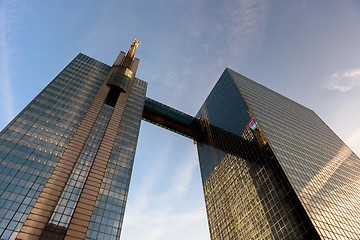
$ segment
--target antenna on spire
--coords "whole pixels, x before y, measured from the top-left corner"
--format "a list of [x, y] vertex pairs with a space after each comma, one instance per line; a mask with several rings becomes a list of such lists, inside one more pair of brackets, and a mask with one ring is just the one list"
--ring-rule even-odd
[[136, 51], [140, 43], [141, 42], [137, 39], [139, 38], [135, 38], [131, 45], [130, 46], [128, 51], [126, 55], [122, 61], [120, 65], [126, 68], [130, 68], [135, 56]]

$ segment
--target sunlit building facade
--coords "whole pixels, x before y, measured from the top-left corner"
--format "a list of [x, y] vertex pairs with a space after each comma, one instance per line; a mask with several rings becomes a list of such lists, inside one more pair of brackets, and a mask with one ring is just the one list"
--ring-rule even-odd
[[[207, 129], [207, 142], [225, 141], [229, 149], [198, 143], [198, 150], [211, 238], [218, 239], [360, 239], [360, 183], [359, 179], [360, 167], [360, 160], [313, 111], [227, 68], [196, 116], [202, 119]], [[221, 133], [213, 132], [210, 124], [242, 137], [242, 141], [225, 139]]]
[[119, 239], [121, 230], [131, 174], [146, 91], [147, 83], [134, 77], [138, 63], [134, 56], [138, 42], [135, 41], [127, 54], [121, 52], [112, 67], [84, 55], [80, 54], [57, 76], [45, 88], [0, 134], [0, 176], [2, 180], [0, 186], [0, 239]]

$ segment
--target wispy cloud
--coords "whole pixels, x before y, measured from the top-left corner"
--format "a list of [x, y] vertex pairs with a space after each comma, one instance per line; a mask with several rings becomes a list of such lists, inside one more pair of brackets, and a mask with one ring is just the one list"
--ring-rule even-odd
[[[261, 49], [266, 30], [266, 19], [268, 7], [268, 2], [264, 0], [235, 0], [223, 2], [215, 2], [199, 0], [197, 1], [183, 1], [179, 7], [185, 9], [186, 15], [176, 22], [178, 24], [177, 31], [173, 36], [172, 46], [176, 46], [164, 52], [165, 56], [172, 56], [166, 64], [170, 65], [170, 68], [164, 67], [164, 71], [161, 72], [162, 76], [155, 78], [167, 83], [171, 81], [171, 86], [165, 86], [170, 99], [177, 103], [181, 97], [181, 102], [186, 102], [186, 106], [194, 106], [195, 109], [199, 108], [191, 103], [195, 102], [201, 102], [206, 96], [204, 94], [209, 92], [216, 79], [226, 67], [237, 69], [241, 62], [249, 57], [256, 55]], [[165, 44], [165, 48], [160, 50], [161, 54], [168, 44]], [[176, 69], [171, 72], [167, 69]], [[186, 92], [187, 98], [183, 97]]]
[[[156, 161], [152, 163], [150, 167], [143, 173], [141, 181], [134, 193], [134, 199], [131, 203], [132, 207], [128, 207], [129, 211], [127, 212], [126, 217], [127, 224], [131, 225], [137, 223], [139, 219], [142, 219], [152, 204], [153, 193], [161, 179], [160, 178], [164, 173], [166, 165], [166, 162], [170, 154], [171, 146], [170, 142], [164, 142], [162, 146], [161, 150], [157, 151]], [[152, 159], [155, 157], [149, 154], [148, 158]]]
[[11, 82], [10, 65], [10, 55], [9, 51], [10, 47], [8, 37], [11, 22], [10, 17], [11, 19], [11, 10], [3, 5], [0, 11], [0, 50], [1, 54], [0, 55], [0, 82], [1, 86], [0, 91], [2, 97], [1, 106], [2, 118], [2, 122], [7, 122], [11, 120], [13, 116], [13, 95]]
[[227, 29], [227, 39], [229, 48], [229, 52], [238, 57], [245, 57], [247, 49], [248, 50], [256, 51], [256, 49], [260, 49], [262, 43], [265, 35], [267, 6], [267, 1], [261, 0], [242, 0], [240, 1], [232, 2], [226, 6], [224, 14], [228, 15], [229, 20], [226, 27]]
[[[159, 208], [154, 208], [150, 215], [148, 214], [141, 216], [141, 218], [137, 219], [135, 229], [134, 225], [130, 232], [126, 233], [125, 231], [121, 238], [128, 239], [141, 239], [154, 240], [171, 239], [175, 240], [186, 239], [209, 239], [209, 237], [201, 231], [199, 232], [202, 226], [207, 224], [204, 220], [204, 213], [200, 207], [194, 210], [185, 212], [175, 212], [166, 208], [161, 209]], [[129, 227], [127, 222], [124, 223]], [[208, 228], [205, 225], [204, 228]]]
[[326, 86], [327, 89], [332, 90], [343, 92], [346, 92], [352, 90], [353, 88], [360, 87], [360, 68], [355, 68], [357, 69], [351, 69], [340, 72], [336, 72], [330, 75], [329, 79]]
[[[172, 169], [168, 169], [169, 165], [175, 154], [178, 154], [176, 143], [163, 141], [160, 155], [158, 154], [156, 162], [151, 163], [152, 167], [143, 176], [139, 187], [135, 190], [134, 199], [127, 207], [124, 223], [125, 228], [122, 234], [122, 238], [135, 239], [157, 239], [183, 239], [192, 234], [194, 235], [194, 239], [204, 239], [208, 238], [207, 231], [207, 222], [204, 220], [205, 212], [201, 197], [194, 203], [189, 196], [194, 193], [192, 187], [193, 179], [196, 172], [195, 170], [199, 167], [196, 153], [193, 148], [188, 148], [182, 149], [180, 160], [176, 163], [171, 163]], [[193, 186], [201, 191], [201, 182], [198, 180], [198, 186]], [[198, 231], [200, 227], [204, 231]]]
[[196, 168], [197, 166], [198, 168], [198, 162], [196, 154], [194, 153], [195, 154], [188, 155], [187, 158], [180, 166], [177, 170], [175, 175], [174, 176], [171, 189], [170, 188], [170, 193], [175, 194], [175, 195], [180, 197], [184, 196], [187, 192]]

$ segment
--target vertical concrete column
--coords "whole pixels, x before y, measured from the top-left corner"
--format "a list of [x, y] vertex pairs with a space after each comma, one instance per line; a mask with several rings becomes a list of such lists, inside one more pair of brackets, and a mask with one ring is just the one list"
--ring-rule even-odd
[[16, 239], [22, 239], [31, 240], [40, 239], [41, 236], [54, 210], [71, 173], [76, 162], [87, 139], [104, 102], [110, 87], [104, 84], [103, 84], [94, 99], [86, 114], [64, 152], [54, 170], [43, 190], [19, 232]]
[[127, 93], [121, 93], [114, 110], [110, 119], [92, 166], [86, 181], [82, 192], [68, 228], [66, 235], [65, 240], [79, 240], [85, 238], [86, 233], [97, 198], [106, 169], [107, 164], [113, 147], [116, 140], [116, 138], [129, 94], [131, 91], [131, 85]]

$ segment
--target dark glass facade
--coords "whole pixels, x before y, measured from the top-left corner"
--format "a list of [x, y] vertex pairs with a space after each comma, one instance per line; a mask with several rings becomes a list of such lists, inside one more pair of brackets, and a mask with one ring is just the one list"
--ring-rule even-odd
[[[0, 239], [27, 238], [20, 234], [31, 232], [30, 237], [40, 235], [42, 239], [62, 239], [72, 230], [82, 229], [82, 233], [86, 239], [118, 239], [120, 234], [139, 129], [147, 84], [139, 79], [134, 78], [128, 93], [121, 93], [115, 107], [105, 103], [105, 99], [110, 87], [105, 84], [111, 67], [87, 56], [80, 54], [10, 123], [0, 134], [0, 177], [2, 181], [0, 185]], [[66, 150], [79, 147], [79, 155], [74, 157], [74, 164], [64, 165], [61, 161], [66, 162]], [[101, 159], [100, 152], [107, 152], [108, 156], [103, 156], [102, 167], [97, 167]], [[52, 207], [51, 215], [37, 212]], [[93, 122], [85, 120], [97, 109]], [[46, 187], [48, 183], [53, 183], [55, 191]], [[45, 214], [49, 220], [44, 224], [35, 221], [43, 221]], [[79, 126], [90, 129], [84, 134]], [[109, 143], [106, 140], [106, 133], [113, 141]], [[46, 206], [40, 201], [43, 194], [45, 199]], [[81, 227], [85, 226], [84, 218], [87, 222], [86, 232]], [[78, 143], [75, 139], [83, 139], [83, 144]], [[64, 182], [62, 189], [57, 182]], [[58, 200], [52, 199], [59, 192]], [[60, 174], [56, 174], [56, 168], [60, 169]], [[67, 173], [61, 169], [70, 169]], [[93, 195], [86, 194], [92, 191]]]
[[[223, 139], [230, 146], [234, 145], [239, 148], [238, 154], [226, 151], [223, 147], [219, 150], [204, 144], [198, 144], [198, 149], [211, 239], [359, 239], [359, 211], [357, 207], [359, 202], [359, 159], [326, 125], [314, 112], [227, 68], [203, 105], [197, 116], [202, 118], [208, 129], [208, 143], [214, 139]], [[211, 124], [242, 137], [243, 141], [228, 141], [220, 134], [211, 130]]]

